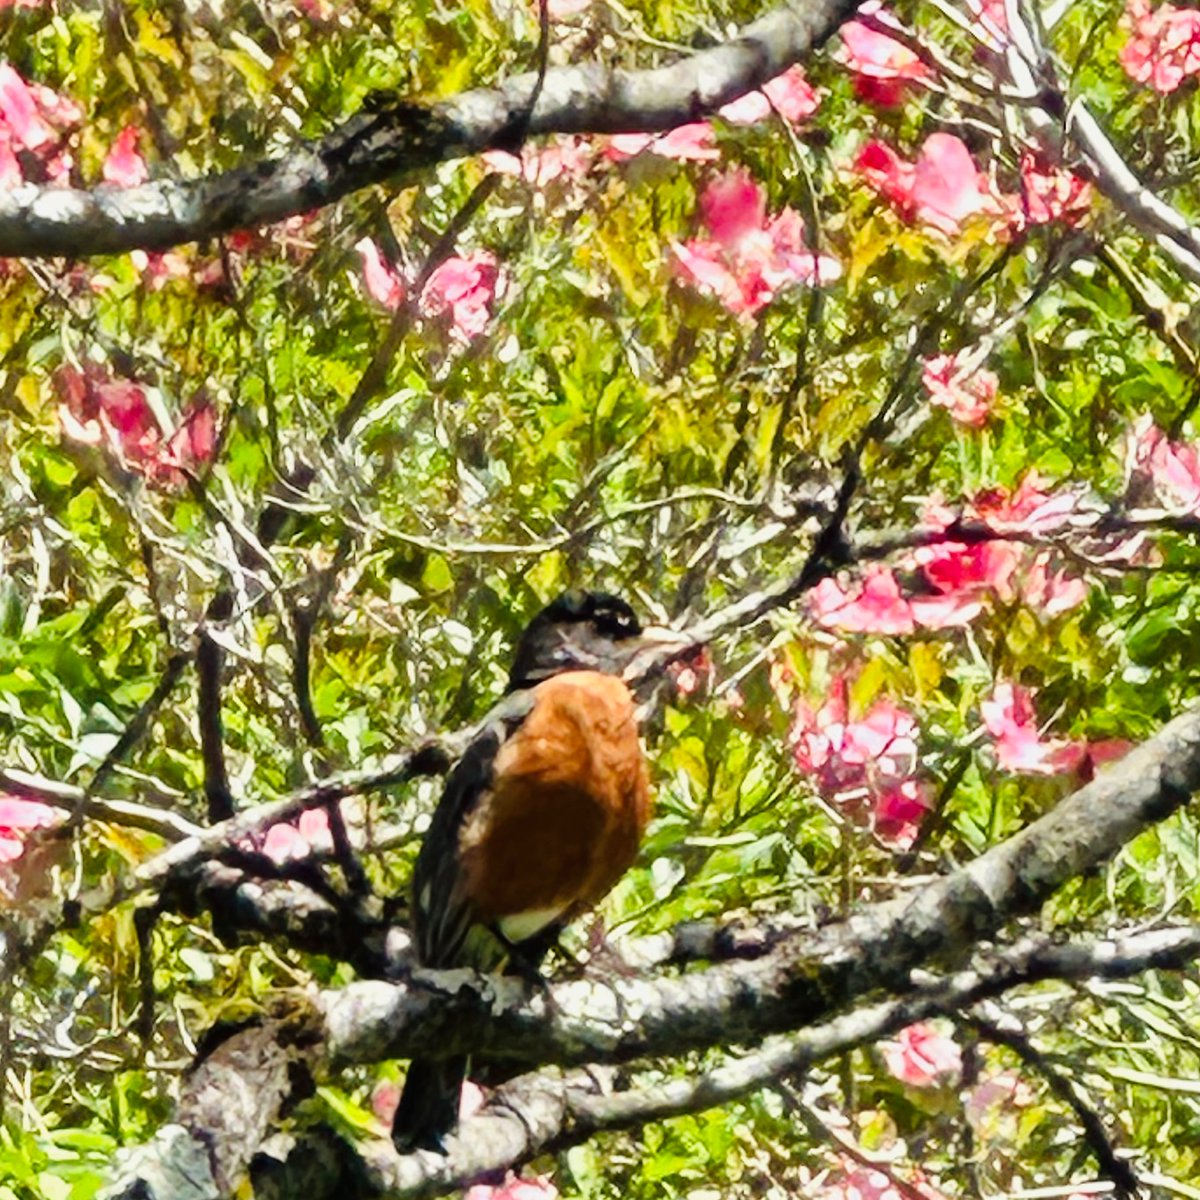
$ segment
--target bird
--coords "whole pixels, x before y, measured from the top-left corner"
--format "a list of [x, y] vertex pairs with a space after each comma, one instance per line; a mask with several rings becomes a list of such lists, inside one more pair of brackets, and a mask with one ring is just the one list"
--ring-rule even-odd
[[[460, 967], [534, 975], [562, 927], [600, 901], [633, 863], [652, 810], [648, 775], [638, 733], [634, 698], [620, 674], [649, 646], [687, 647], [687, 636], [665, 628], [644, 629], [627, 601], [605, 591], [563, 593], [534, 616], [516, 643], [505, 697], [487, 718], [448, 777], [415, 863], [411, 888], [411, 923], [416, 962], [434, 970]], [[415, 1149], [444, 1150], [444, 1138], [454, 1129], [468, 1059], [458, 1056], [411, 1061], [391, 1131], [394, 1144], [402, 1154]]]

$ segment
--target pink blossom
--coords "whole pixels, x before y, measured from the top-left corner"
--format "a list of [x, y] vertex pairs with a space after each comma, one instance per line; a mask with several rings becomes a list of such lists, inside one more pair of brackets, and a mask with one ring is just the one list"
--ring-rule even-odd
[[[915, 53], [900, 42], [858, 21], [849, 21], [841, 27], [840, 33], [843, 49], [841, 60], [855, 75], [855, 89], [860, 98], [883, 107], [896, 106], [904, 100], [910, 87], [928, 77], [928, 70]], [[885, 8], [877, 5], [872, 10], [884, 18], [891, 16]]]
[[587, 140], [576, 136], [557, 140], [537, 149], [526, 147], [519, 156], [503, 151], [489, 151], [480, 156], [491, 169], [503, 174], [521, 177], [534, 188], [543, 189], [559, 178], [581, 178], [591, 169], [595, 150]]
[[407, 292], [406, 286], [401, 276], [384, 258], [376, 242], [369, 238], [362, 238], [355, 246], [363, 261], [363, 280], [369, 295], [385, 307], [394, 310], [404, 303]]
[[1122, 48], [1119, 57], [1122, 66], [1134, 81], [1147, 84], [1160, 93], [1169, 93], [1178, 88], [1185, 78], [1200, 72], [1200, 10], [1179, 8], [1168, 2], [1153, 10], [1147, 0], [1129, 0], [1123, 23], [1131, 32], [1130, 38]]
[[896, 781], [889, 780], [881, 784], [873, 798], [872, 825], [880, 840], [899, 850], [907, 850], [915, 843], [921, 824], [931, 806], [926, 785], [915, 777]]
[[916, 718], [886, 698], [878, 700], [858, 721], [847, 718], [847, 679], [841, 675], [833, 680], [826, 703], [817, 711], [802, 699], [795, 702], [789, 739], [796, 766], [827, 799], [848, 805], [869, 821], [880, 840], [900, 849], [911, 847], [929, 805], [923, 785], [912, 775], [917, 765]]
[[854, 167], [869, 186], [890, 202], [904, 220], [919, 223], [952, 238], [971, 222], [987, 220], [995, 236], [1054, 221], [1075, 226], [1088, 212], [1093, 194], [1089, 184], [1069, 171], [1041, 166], [1031, 154], [1022, 158], [1022, 193], [1014, 196], [1000, 192], [991, 176], [977, 167], [965, 143], [954, 135], [938, 132], [927, 137], [914, 163], [903, 159], [890, 147], [877, 139], [867, 142], [858, 154]]
[[[894, 572], [885, 566], [874, 564], [865, 569], [857, 582], [846, 586], [831, 578], [821, 581], [809, 595], [809, 612], [820, 624], [843, 631], [889, 635], [909, 634], [919, 627], [933, 630], [961, 626], [973, 620], [982, 609], [982, 601], [976, 588], [958, 591], [936, 590], [911, 596], [905, 596]], [[958, 544], [946, 543], [947, 548]]]
[[63, 146], [63, 135], [80, 122], [82, 111], [74, 102], [46, 87], [26, 80], [8, 63], [0, 61], [0, 186], [14, 186], [26, 178], [19, 152], [26, 152], [37, 161], [39, 174], [33, 181], [47, 180], [54, 182], [66, 180], [73, 160]]
[[421, 309], [426, 316], [449, 316], [452, 336], [463, 342], [469, 342], [484, 332], [489, 322], [500, 269], [496, 257], [487, 250], [477, 250], [464, 257], [454, 256], [441, 263], [430, 276], [421, 295]]
[[612, 135], [602, 153], [611, 160], [624, 161], [647, 151], [661, 157], [681, 161], [717, 161], [720, 157], [720, 151], [715, 142], [715, 134], [710, 123], [705, 121], [682, 125], [662, 134], [631, 133]]
[[16, 144], [25, 149], [36, 151], [55, 140], [55, 135], [47, 121], [43, 117], [34, 85], [29, 84], [9, 63], [0, 63], [0, 118], [7, 134]]
[[996, 190], [989, 176], [978, 169], [965, 144], [953, 134], [937, 132], [930, 135], [922, 146], [915, 163], [908, 163], [881, 141], [869, 141], [860, 152], [855, 166], [867, 183], [892, 203], [906, 220], [919, 222], [948, 236], [957, 236], [968, 222], [978, 218], [1007, 219], [1012, 207]]
[[700, 208], [703, 222], [715, 240], [725, 246], [734, 246], [744, 238], [762, 228], [766, 218], [766, 197], [760, 186], [745, 171], [734, 171], [711, 182], [700, 197]]
[[314, 850], [327, 852], [332, 846], [328, 814], [324, 809], [317, 808], [304, 810], [295, 823], [279, 822], [269, 828], [262, 844], [262, 852], [278, 863], [305, 857]]
[[1031, 534], [1048, 534], [1079, 524], [1091, 524], [1094, 516], [1081, 508], [1079, 493], [1070, 489], [1047, 491], [1037, 470], [1029, 470], [1023, 477], [1016, 490], [1007, 495], [1001, 488], [985, 491], [976, 496], [973, 505], [974, 511], [983, 522], [998, 532], [1019, 532]]
[[847, 711], [847, 679], [841, 675], [832, 681], [827, 702], [816, 712], [803, 700], [796, 701], [789, 738], [797, 767], [815, 782], [822, 794], [829, 798], [865, 787], [870, 778], [907, 778], [916, 767], [916, 722], [912, 715], [886, 699], [881, 700], [859, 721], [849, 721]]
[[1063, 570], [1053, 571], [1051, 567], [1052, 556], [1048, 550], [1036, 554], [1026, 569], [1020, 582], [1020, 596], [1028, 606], [1041, 612], [1044, 616], [1051, 617], [1070, 611], [1084, 603], [1088, 594], [1088, 585], [1082, 578], [1069, 576]]
[[[1035, 551], [1019, 543], [1001, 539], [964, 543], [952, 540], [932, 543], [913, 552], [910, 560], [920, 567], [939, 598], [993, 595], [1006, 602], [1018, 597], [1047, 618], [1058, 615], [1082, 604], [1087, 595], [1086, 581], [1053, 569], [1054, 556], [1050, 550]], [[1067, 489], [1054, 492], [1044, 490], [1036, 472], [1029, 472], [1013, 494], [998, 488], [980, 493], [964, 513], [999, 532], [1049, 533], [1070, 524], [1090, 523], [1093, 515], [1081, 510], [1079, 494]], [[926, 515], [932, 529], [949, 529], [953, 515], [937, 513]], [[914, 597], [914, 610], [922, 602]]]
[[961, 1076], [962, 1064], [961, 1050], [953, 1039], [939, 1033], [933, 1025], [927, 1022], [920, 1022], [902, 1029], [895, 1040], [881, 1043], [880, 1048], [889, 1071], [895, 1078], [909, 1086], [919, 1088], [932, 1088], [956, 1083]]
[[1153, 505], [1175, 516], [1200, 515], [1200, 452], [1194, 444], [1170, 441], [1148, 416], [1142, 416], [1131, 427], [1126, 440], [1126, 463], [1127, 485], [1131, 501], [1139, 505]]
[[513, 1177], [510, 1173], [504, 1183], [498, 1186], [483, 1184], [474, 1185], [465, 1193], [464, 1200], [557, 1200], [558, 1191], [554, 1184], [544, 1176], [539, 1176], [533, 1179]]
[[[809, 613], [822, 625], [849, 632], [904, 636], [919, 628], [934, 630], [966, 625], [977, 616], [990, 596], [1005, 602], [1020, 599], [1047, 618], [1059, 615], [1085, 602], [1088, 589], [1085, 581], [1056, 568], [1051, 550], [1037, 550], [1002, 537], [957, 541], [952, 530], [956, 515], [947, 509], [927, 512], [925, 527], [933, 536], [944, 531], [946, 537], [917, 547], [901, 560], [900, 568], [921, 573], [919, 582], [903, 588], [895, 570], [881, 564], [869, 564], [853, 583], [830, 577], [820, 582], [808, 596]], [[1045, 491], [1036, 472], [1029, 472], [1015, 493], [994, 489], [980, 494], [962, 515], [979, 521], [999, 533], [1048, 533], [1067, 526], [1091, 523], [1095, 515], [1081, 510], [1079, 496], [1071, 490]]]
[[133, 187], [144, 183], [148, 177], [147, 164], [138, 149], [139, 130], [130, 124], [122, 130], [108, 152], [102, 167], [102, 176], [105, 182], [121, 187]]
[[779, 291], [793, 283], [827, 283], [841, 276], [840, 263], [828, 256], [815, 254], [805, 247], [803, 221], [790, 207], [768, 219], [765, 194], [745, 171], [734, 171], [710, 183], [700, 198], [701, 217], [710, 237], [671, 245], [682, 273], [695, 286], [715, 296], [732, 312], [749, 317], [775, 298]]
[[61, 815], [54, 809], [40, 802], [25, 799], [10, 794], [0, 793], [0, 864], [13, 862], [20, 858], [24, 850], [25, 840], [31, 830], [56, 825], [61, 819]]
[[89, 362], [82, 373], [69, 365], [60, 369], [55, 379], [63, 399], [58, 414], [64, 435], [79, 443], [101, 447], [129, 470], [145, 476], [150, 483], [159, 486], [179, 486], [183, 481], [183, 474], [209, 462], [215, 453], [215, 415], [208, 401], [196, 401], [169, 436], [164, 436], [144, 386], [132, 380], [110, 377], [99, 364]]
[[855, 161], [855, 169], [873, 189], [891, 203], [905, 220], [913, 220], [915, 216], [915, 204], [912, 193], [915, 180], [915, 165], [904, 160], [887, 144], [877, 139], [871, 139], [863, 146]]
[[[430, 275], [420, 296], [420, 310], [426, 318], [448, 318], [451, 336], [461, 342], [469, 342], [485, 330], [489, 321], [499, 274], [499, 265], [494, 255], [485, 250], [476, 250], [465, 256], [452, 256], [443, 261]], [[394, 310], [404, 303], [407, 295], [407, 286], [402, 275], [385, 260], [377, 244], [368, 237], [355, 244], [363, 263], [363, 278], [368, 294], [387, 308]]]
[[212, 461], [216, 451], [216, 414], [213, 405], [206, 398], [194, 402], [184, 414], [174, 432], [167, 438], [163, 451], [152, 465], [149, 474], [151, 479], [161, 483], [174, 485], [182, 483], [182, 472], [192, 472]]
[[775, 112], [791, 124], [799, 124], [815, 114], [820, 102], [820, 94], [808, 81], [802, 67], [796, 65], [766, 83], [760, 91], [750, 92], [720, 109], [719, 114], [725, 121], [737, 125], [751, 125], [763, 120]]
[[1014, 223], [1018, 228], [1027, 225], [1042, 225], [1058, 221], [1070, 226], [1076, 226], [1089, 212], [1093, 196], [1092, 185], [1072, 172], [1040, 163], [1035, 155], [1026, 152], [1021, 161], [1021, 176], [1022, 190], [1014, 210]]
[[934, 132], [923, 144], [916, 163], [912, 194], [918, 220], [950, 236], [956, 236], [971, 219], [978, 217], [1000, 217], [1005, 215], [1005, 207], [988, 175], [978, 170], [964, 142], [952, 134]]
[[939, 542], [917, 549], [912, 556], [913, 562], [919, 564], [927, 580], [939, 595], [993, 593], [1006, 601], [1014, 596], [1013, 580], [1020, 564], [1023, 548], [1011, 542], [995, 540], [968, 544], [954, 541]]
[[998, 388], [998, 378], [993, 372], [983, 369], [972, 369], [961, 366], [955, 354], [943, 354], [925, 360], [922, 379], [934, 406], [946, 408], [954, 420], [969, 427], [981, 427], [986, 423], [995, 400]]
[[998, 764], [1003, 769], [1019, 773], [1055, 775], [1070, 771], [1078, 767], [1086, 752], [1085, 745], [1060, 739], [1042, 740], [1037, 726], [1030, 693], [1025, 688], [1008, 683], [997, 683], [991, 699], [982, 701], [980, 707], [985, 727], [995, 742], [994, 748]]
[[847, 589], [832, 577], [822, 580], [809, 595], [809, 611], [820, 624], [850, 632], [865, 632], [894, 635], [912, 633], [916, 627], [910, 602], [902, 593], [897, 579], [892, 571], [880, 564], [867, 567], [857, 584]]

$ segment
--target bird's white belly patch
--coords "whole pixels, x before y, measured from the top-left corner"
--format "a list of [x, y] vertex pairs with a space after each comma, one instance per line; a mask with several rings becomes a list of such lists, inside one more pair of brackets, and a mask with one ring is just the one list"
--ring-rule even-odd
[[497, 924], [502, 935], [510, 944], [517, 944], [537, 934], [558, 919], [564, 910], [561, 906], [513, 914], [500, 918]]

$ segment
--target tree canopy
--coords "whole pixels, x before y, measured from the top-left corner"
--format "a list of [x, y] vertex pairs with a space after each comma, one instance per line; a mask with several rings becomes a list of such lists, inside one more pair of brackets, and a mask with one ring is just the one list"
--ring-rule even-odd
[[[1144, 0], [928, 0], [894, 4], [499, 0], [391, 5], [371, 0], [0, 0], [0, 841], [0, 1199], [434, 1196], [469, 1189], [470, 1200], [801, 1195], [827, 1200], [926, 1200], [962, 1196], [1200, 1195], [1200, 825], [1188, 802], [1200, 783], [1199, 378], [1200, 10]], [[504, 689], [512, 645], [532, 613], [567, 588], [604, 588], [691, 641], [640, 661], [637, 683], [657, 808], [636, 865], [547, 963], [545, 982], [415, 969], [408, 939], [407, 882], [444, 777]], [[482, 1054], [507, 1078], [469, 1086], [448, 1153], [397, 1154], [387, 1135], [406, 1061], [416, 1055]]]

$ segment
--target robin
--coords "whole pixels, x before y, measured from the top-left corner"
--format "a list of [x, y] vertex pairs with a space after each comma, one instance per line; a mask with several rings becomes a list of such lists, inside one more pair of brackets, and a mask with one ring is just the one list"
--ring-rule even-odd
[[[412, 921], [416, 958], [425, 967], [534, 972], [564, 925], [602, 899], [633, 862], [650, 814], [649, 783], [638, 735], [633, 695], [620, 676], [642, 649], [652, 644], [685, 646], [688, 639], [669, 630], [644, 630], [627, 602], [606, 592], [564, 594], [538, 613], [518, 640], [506, 694], [450, 774], [415, 864], [412, 886]], [[402, 1153], [417, 1147], [442, 1150], [444, 1136], [454, 1128], [467, 1058], [413, 1059], [394, 1121], [393, 1140]]]

